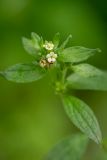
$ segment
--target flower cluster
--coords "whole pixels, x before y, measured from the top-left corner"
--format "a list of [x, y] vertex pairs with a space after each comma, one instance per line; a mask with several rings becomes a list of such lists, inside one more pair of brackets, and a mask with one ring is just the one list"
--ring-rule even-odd
[[50, 51], [53, 50], [54, 46], [55, 45], [51, 42], [45, 41], [45, 44], [43, 46], [45, 49]]
[[45, 41], [45, 44], [42, 46], [46, 49], [47, 53], [46, 56], [42, 59], [40, 61], [40, 66], [43, 67], [49, 67], [50, 65], [51, 64], [52, 64], [56, 62], [57, 55], [58, 54], [54, 53], [53, 48], [54, 50], [54, 44], [51, 42]]

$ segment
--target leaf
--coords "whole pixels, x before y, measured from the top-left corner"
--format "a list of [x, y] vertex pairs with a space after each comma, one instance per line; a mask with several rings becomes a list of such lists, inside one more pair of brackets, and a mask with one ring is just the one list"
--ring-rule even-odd
[[96, 90], [107, 91], [107, 74], [106, 72], [102, 72], [101, 75], [99, 72], [99, 75], [93, 76], [85, 76], [81, 74], [82, 75], [75, 73], [71, 74], [67, 79], [67, 83], [68, 87], [73, 88], [71, 89], [76, 89], [91, 90]]
[[41, 53], [40, 47], [38, 41], [34, 40], [36, 39], [31, 40], [33, 39], [28, 39], [24, 37], [23, 36], [22, 41], [24, 48], [28, 53], [36, 58], [41, 55], [40, 51]]
[[72, 37], [72, 35], [69, 35], [59, 48], [61, 51], [65, 48], [69, 41]]
[[[33, 32], [31, 33], [31, 37], [35, 44], [35, 48], [37, 49], [37, 47], [39, 51], [40, 49], [40, 52], [43, 47], [43, 42], [44, 44], [42, 36], [41, 37], [37, 34]], [[42, 54], [40, 53], [39, 53], [40, 55]]]
[[89, 64], [83, 63], [81, 64], [75, 65], [71, 67], [72, 70], [79, 75], [84, 77], [88, 77], [101, 76], [105, 73], [95, 67]]
[[39, 66], [32, 63], [28, 64], [17, 64], [13, 66], [12, 66], [3, 72], [2, 74], [7, 80], [19, 83], [26, 83], [35, 81], [40, 79], [44, 76], [46, 71], [44, 70], [46, 69], [44, 69]]
[[62, 100], [63, 100], [64, 107], [66, 112], [68, 116], [75, 126], [76, 126], [85, 134], [91, 139], [97, 143], [101, 143], [102, 139], [102, 137], [99, 125], [97, 120], [93, 112], [88, 106], [88, 105], [81, 100], [75, 97], [71, 96], [64, 96]]
[[56, 49], [58, 47], [59, 43], [60, 39], [59, 41], [60, 35], [60, 33], [56, 33], [53, 39], [54, 49]]
[[31, 36], [34, 41], [39, 43], [40, 39], [39, 35], [33, 32], [32, 31]]
[[59, 55], [59, 60], [63, 62], [69, 62], [76, 63], [81, 62], [86, 60], [90, 57], [94, 55], [95, 53], [101, 51], [98, 49], [91, 49], [79, 46], [73, 46], [75, 47], [70, 47], [63, 50]]
[[40, 46], [42, 50], [43, 48], [44, 41], [42, 35], [40, 38]]
[[64, 139], [55, 146], [50, 152], [47, 156], [45, 160], [80, 160], [84, 153], [88, 143], [88, 138], [84, 135], [80, 134], [76, 134], [71, 136], [70, 136]]
[[70, 84], [72, 88], [79, 89], [86, 89], [101, 90], [106, 91], [107, 89], [107, 72], [102, 71], [91, 65], [87, 64], [77, 64], [79, 65], [75, 65], [71, 67], [74, 72], [74, 74], [72, 74], [67, 78], [67, 82], [70, 87]]

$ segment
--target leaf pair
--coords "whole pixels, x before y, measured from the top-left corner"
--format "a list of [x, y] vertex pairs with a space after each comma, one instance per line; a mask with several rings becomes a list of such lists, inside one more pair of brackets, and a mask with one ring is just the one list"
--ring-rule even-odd
[[[97, 120], [93, 112], [87, 104], [75, 97], [71, 96], [64, 96], [62, 100], [63, 100], [64, 107], [66, 112], [68, 116], [75, 126], [76, 126], [85, 134], [91, 139], [95, 141], [95, 142], [99, 144], [102, 143], [102, 137], [99, 125]], [[82, 64], [74, 65], [71, 66], [71, 68], [74, 73], [67, 77], [67, 85], [73, 89], [87, 89], [92, 90], [90, 89], [97, 90], [103, 90], [103, 91], [107, 90], [107, 73], [98, 69], [95, 67], [85, 63]]]
[[82, 157], [86, 149], [88, 142], [88, 138], [85, 136], [86, 135], [97, 143], [99, 143], [98, 144], [102, 142], [102, 137], [99, 125], [97, 120], [93, 112], [88, 106], [87, 104], [75, 97], [71, 96], [63, 96], [62, 99], [64, 106], [66, 112], [72, 122], [81, 130], [85, 135], [77, 134], [71, 136], [67, 138], [66, 138], [59, 143], [50, 151], [45, 160], [80, 160]]
[[60, 59], [60, 53], [62, 53], [62, 52], [66, 47], [70, 40], [71, 40], [72, 36], [71, 34], [69, 35], [68, 36], [60, 46], [60, 34], [58, 33], [56, 33], [53, 39], [54, 49], [55, 53], [56, 51], [59, 56], [59, 61]]

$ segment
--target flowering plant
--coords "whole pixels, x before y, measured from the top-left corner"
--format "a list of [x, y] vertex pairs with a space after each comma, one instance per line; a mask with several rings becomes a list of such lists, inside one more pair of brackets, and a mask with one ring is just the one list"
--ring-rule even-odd
[[[53, 80], [53, 85], [56, 93], [60, 95], [66, 112], [68, 116], [75, 126], [76, 126], [88, 137], [97, 143], [102, 145], [102, 136], [100, 128], [97, 119], [94, 114], [90, 107], [84, 102], [76, 97], [70, 95], [69, 90], [73, 89], [94, 90], [98, 90], [107, 91], [107, 73], [87, 63], [83, 63], [90, 57], [93, 56], [97, 52], [101, 52], [101, 50], [97, 48], [98, 49], [90, 49], [85, 47], [79, 46], [66, 47], [69, 41], [72, 37], [70, 34], [65, 41], [60, 45], [60, 34], [58, 33], [54, 35], [53, 41], [44, 41], [42, 37], [41, 37], [35, 33], [31, 33], [31, 39], [23, 38], [22, 41], [25, 49], [28, 53], [34, 57], [34, 61], [30, 63], [24, 64], [23, 63], [14, 65], [5, 70], [0, 72], [0, 75], [6, 78], [7, 80], [19, 83], [26, 83], [35, 81], [40, 79], [48, 73], [50, 73], [53, 77], [52, 82]], [[79, 136], [83, 141], [83, 137]]]

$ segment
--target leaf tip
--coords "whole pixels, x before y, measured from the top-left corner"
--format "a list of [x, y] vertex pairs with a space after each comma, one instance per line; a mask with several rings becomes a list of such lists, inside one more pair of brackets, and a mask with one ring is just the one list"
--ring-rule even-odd
[[40, 40], [40, 36], [36, 33], [35, 32], [31, 32], [31, 37], [32, 39], [36, 39], [38, 42]]
[[69, 38], [72, 38], [72, 35], [70, 33]]
[[24, 43], [26, 39], [23, 35], [22, 39], [22, 43]]
[[31, 37], [34, 37], [36, 33], [35, 32], [31, 32]]

